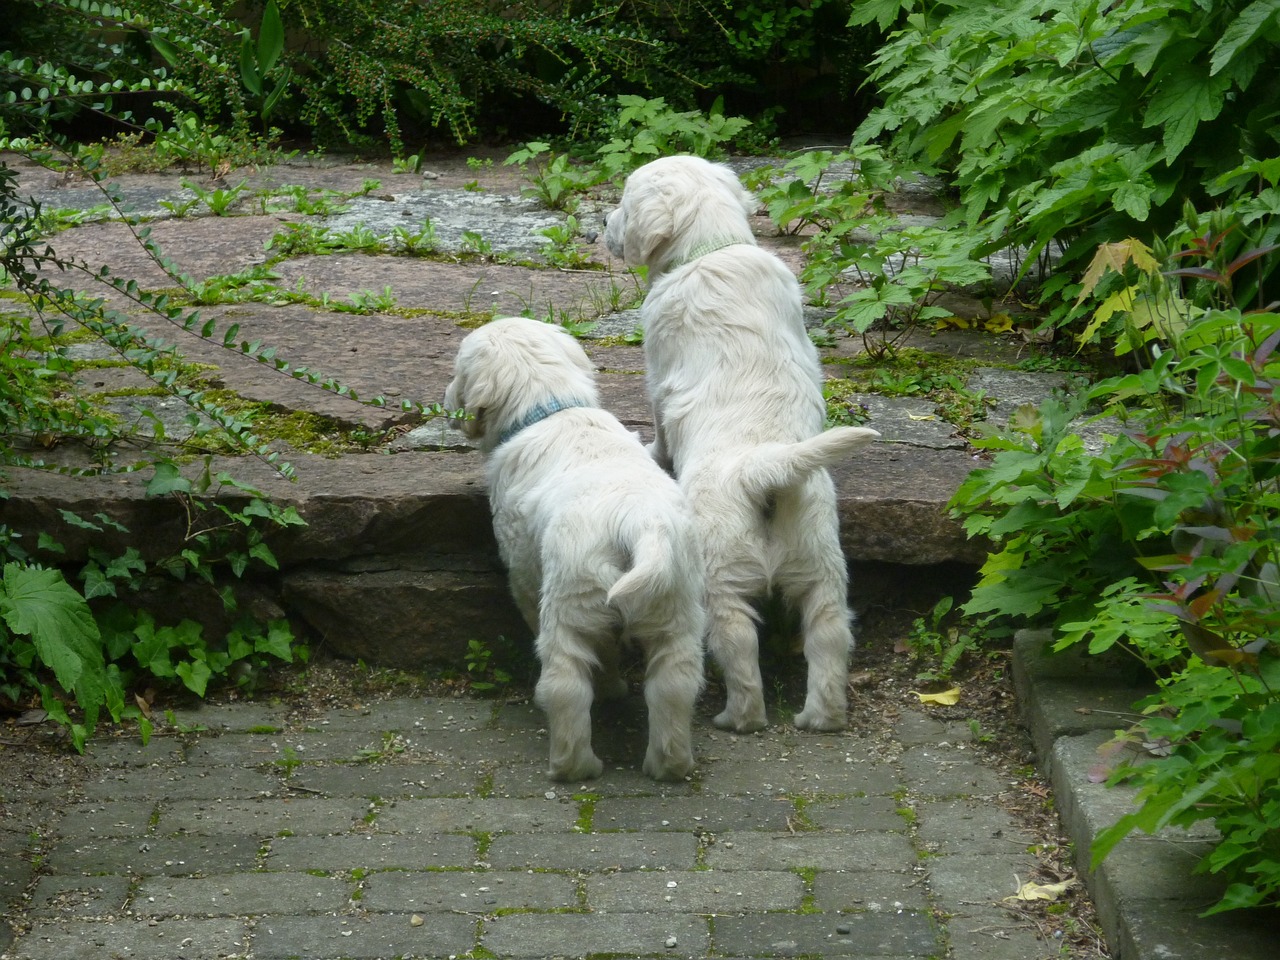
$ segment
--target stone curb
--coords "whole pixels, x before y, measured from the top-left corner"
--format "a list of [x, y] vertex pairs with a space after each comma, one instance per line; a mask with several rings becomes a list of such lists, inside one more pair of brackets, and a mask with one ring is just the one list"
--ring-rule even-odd
[[1023, 630], [1015, 638], [1013, 666], [1018, 699], [1030, 727], [1040, 765], [1049, 778], [1064, 827], [1074, 843], [1079, 870], [1091, 894], [1113, 955], [1119, 960], [1204, 960], [1209, 957], [1230, 957], [1234, 960], [1273, 960], [1280, 948], [1280, 931], [1275, 913], [1239, 911], [1205, 918], [1198, 915], [1219, 898], [1226, 885], [1214, 877], [1192, 873], [1199, 857], [1210, 849], [1213, 831], [1166, 831], [1155, 837], [1137, 833], [1123, 840], [1095, 870], [1090, 869], [1090, 849], [1095, 837], [1131, 808], [1135, 791], [1124, 787], [1110, 788], [1089, 778], [1099, 759], [1098, 748], [1137, 718], [1132, 705], [1149, 691], [1134, 680], [1127, 665], [1113, 659], [1050, 652], [1051, 631]]

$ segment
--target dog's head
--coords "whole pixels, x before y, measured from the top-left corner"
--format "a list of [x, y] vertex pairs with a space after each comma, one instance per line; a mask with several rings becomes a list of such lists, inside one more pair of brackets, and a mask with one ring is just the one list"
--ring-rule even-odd
[[629, 174], [619, 206], [606, 217], [605, 239], [609, 250], [631, 266], [647, 266], [651, 279], [683, 262], [703, 246], [740, 242], [754, 243], [748, 218], [757, 203], [729, 167], [692, 156], [673, 156], [656, 159]]
[[562, 327], [523, 317], [497, 319], [470, 333], [463, 341], [455, 358], [454, 377], [446, 388], [443, 404], [448, 411], [463, 410], [468, 418], [452, 420], [450, 424], [478, 443], [487, 452], [497, 445], [504, 430], [538, 405], [553, 402], [563, 405], [598, 406], [594, 367], [579, 343]]

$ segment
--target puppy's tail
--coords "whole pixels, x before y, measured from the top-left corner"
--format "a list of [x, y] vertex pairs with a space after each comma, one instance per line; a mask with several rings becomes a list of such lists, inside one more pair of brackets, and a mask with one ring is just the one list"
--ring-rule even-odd
[[672, 591], [681, 570], [688, 571], [689, 559], [678, 556], [678, 537], [665, 524], [654, 522], [642, 529], [631, 543], [631, 567], [620, 576], [609, 590], [606, 597], [608, 604], [627, 616], [633, 610], [651, 606], [657, 598]]
[[774, 492], [795, 486], [815, 471], [837, 463], [878, 438], [880, 434], [873, 429], [854, 427], [836, 427], [804, 440], [788, 443], [767, 443], [754, 448], [745, 456], [739, 467], [738, 478], [747, 494], [754, 498], [763, 498]]

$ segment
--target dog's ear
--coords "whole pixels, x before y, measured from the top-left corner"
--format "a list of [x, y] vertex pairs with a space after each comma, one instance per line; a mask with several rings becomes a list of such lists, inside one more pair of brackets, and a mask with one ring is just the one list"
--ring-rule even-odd
[[462, 431], [463, 435], [471, 439], [478, 439], [484, 436], [486, 428], [486, 399], [492, 392], [492, 386], [486, 384], [485, 378], [472, 375], [474, 366], [468, 359], [465, 348], [460, 352], [454, 377], [446, 389], [443, 405], [447, 411], [462, 410], [469, 416], [465, 419], [451, 421], [451, 425]]
[[652, 266], [658, 250], [670, 241], [674, 233], [674, 213], [669, 192], [657, 178], [651, 177], [640, 184], [629, 198], [624, 191], [622, 208], [619, 212], [625, 217], [622, 229], [625, 262], [631, 266]]

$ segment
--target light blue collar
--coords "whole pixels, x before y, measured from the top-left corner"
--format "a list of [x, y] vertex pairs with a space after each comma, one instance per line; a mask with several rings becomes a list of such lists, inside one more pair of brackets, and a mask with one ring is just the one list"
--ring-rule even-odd
[[670, 268], [673, 270], [688, 264], [695, 260], [730, 246], [739, 245], [751, 245], [750, 241], [737, 238], [725, 238], [721, 237], [702, 242], [694, 246], [685, 257]]
[[529, 409], [524, 416], [510, 425], [500, 434], [497, 446], [504, 444], [526, 428], [536, 424], [556, 413], [568, 409], [586, 407], [591, 405], [580, 400], [562, 400], [554, 398]]

